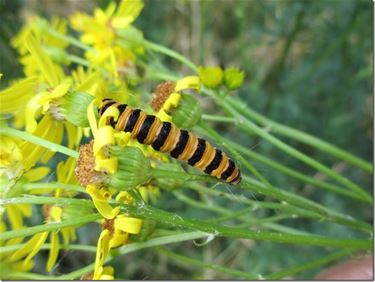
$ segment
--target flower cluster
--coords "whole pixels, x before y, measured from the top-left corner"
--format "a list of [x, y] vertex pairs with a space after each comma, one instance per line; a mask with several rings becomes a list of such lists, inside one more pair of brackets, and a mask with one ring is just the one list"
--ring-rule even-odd
[[[115, 130], [107, 120], [118, 120], [120, 113], [117, 107], [111, 106], [99, 117], [98, 109], [106, 97], [132, 105], [141, 104], [144, 99], [138, 89], [138, 83], [145, 79], [137, 70], [139, 62], [147, 55], [142, 32], [132, 25], [142, 10], [144, 3], [140, 0], [123, 0], [118, 3], [112, 2], [104, 9], [96, 8], [92, 15], [82, 12], [75, 13], [67, 20], [53, 18], [49, 21], [39, 17], [31, 17], [10, 44], [18, 51], [24, 75], [0, 91], [0, 114], [5, 118], [1, 120], [0, 167], [1, 195], [5, 202], [0, 209], [1, 216], [0, 227], [2, 232], [7, 230], [22, 231], [41, 217], [41, 228], [0, 243], [12, 250], [1, 253], [2, 266], [18, 273], [31, 271], [35, 257], [41, 250], [49, 249], [45, 272], [54, 272], [61, 251], [77, 239], [74, 219], [97, 212], [101, 218], [98, 222], [102, 230], [98, 235], [94, 272], [83, 275], [81, 279], [114, 279], [114, 269], [105, 263], [112, 249], [126, 244], [136, 237], [141, 237], [148, 220], [135, 217], [126, 212], [126, 207], [137, 207], [157, 200], [161, 189], [173, 189], [179, 185], [178, 181], [155, 176], [158, 168], [167, 167], [172, 171], [181, 171], [180, 167], [165, 155], [132, 139], [129, 133]], [[231, 89], [237, 88], [242, 82], [243, 74], [235, 69], [228, 69], [223, 74], [216, 70], [200, 69], [198, 77], [193, 75], [158, 84], [148, 97], [151, 102], [142, 107], [162, 120], [175, 123], [178, 127], [191, 128], [200, 122], [202, 113], [200, 104], [193, 93], [199, 91], [202, 83], [207, 87], [217, 87], [224, 80], [227, 87]], [[78, 207], [70, 202], [73, 198], [89, 201], [88, 205]], [[67, 30], [73, 30], [79, 34], [79, 39], [69, 34]], [[71, 225], [55, 228], [66, 221], [72, 221]], [[63, 159], [57, 152], [62, 152], [70, 157]], [[37, 202], [48, 197], [55, 200]], [[19, 202], [7, 201], [15, 197]], [[35, 196], [28, 198], [23, 195]]]

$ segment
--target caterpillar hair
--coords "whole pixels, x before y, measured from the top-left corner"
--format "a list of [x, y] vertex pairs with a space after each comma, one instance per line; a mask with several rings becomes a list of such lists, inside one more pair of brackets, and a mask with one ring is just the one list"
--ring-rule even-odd
[[99, 110], [100, 117], [110, 106], [116, 107], [119, 111], [119, 116], [116, 122], [113, 118], [108, 118], [107, 123], [118, 131], [131, 132], [131, 138], [135, 139], [142, 144], [150, 145], [156, 150], [169, 153], [171, 157], [187, 162], [190, 165], [212, 176], [214, 176], [230, 184], [238, 184], [241, 180], [241, 174], [237, 165], [222, 151], [214, 147], [207, 141], [198, 137], [194, 134], [185, 130], [177, 128], [173, 123], [167, 122], [163, 122], [157, 117], [153, 115], [149, 115], [138, 109], [133, 109], [129, 106], [125, 104], [121, 104], [111, 99], [104, 99]]

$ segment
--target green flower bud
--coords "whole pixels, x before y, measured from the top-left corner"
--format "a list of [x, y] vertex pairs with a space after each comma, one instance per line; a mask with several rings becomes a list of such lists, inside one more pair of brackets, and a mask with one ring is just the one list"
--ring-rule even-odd
[[224, 73], [223, 75], [223, 70], [219, 67], [199, 67], [198, 70], [199, 76], [201, 80], [202, 84], [208, 88], [217, 88], [217, 87], [221, 86], [223, 79]]
[[244, 72], [243, 72], [236, 68], [232, 67], [229, 68], [224, 71], [224, 76], [225, 84], [229, 89], [233, 90], [237, 89], [243, 84], [244, 78], [245, 77]]
[[118, 159], [118, 163], [117, 172], [113, 175], [109, 175], [109, 185], [120, 190], [127, 190], [135, 187], [141, 184], [143, 184], [149, 181], [151, 177], [151, 166], [150, 161], [143, 153], [139, 148], [130, 146], [123, 148], [114, 145], [111, 149], [112, 156], [116, 157]]
[[47, 47], [46, 50], [47, 54], [51, 57], [54, 62], [58, 64], [68, 65], [70, 62], [67, 52], [63, 49], [61, 48], [51, 47]]
[[171, 113], [173, 121], [179, 128], [190, 129], [200, 121], [202, 113], [201, 107], [197, 99], [191, 95], [182, 94], [179, 104], [176, 109], [171, 110]]
[[83, 92], [72, 92], [74, 93], [69, 93], [63, 96], [64, 101], [61, 105], [61, 112], [65, 119], [77, 126], [84, 127], [88, 127], [89, 123], [87, 117], [87, 108], [94, 98], [93, 96], [87, 93]]

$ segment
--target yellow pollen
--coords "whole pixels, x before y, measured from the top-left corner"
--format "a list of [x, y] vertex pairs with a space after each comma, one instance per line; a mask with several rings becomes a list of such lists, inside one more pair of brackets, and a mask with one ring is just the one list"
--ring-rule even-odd
[[85, 187], [90, 184], [95, 184], [102, 183], [105, 177], [105, 173], [96, 171], [95, 168], [95, 158], [93, 150], [93, 139], [90, 143], [80, 146], [79, 155], [76, 166], [75, 170], [75, 174], [80, 184]]

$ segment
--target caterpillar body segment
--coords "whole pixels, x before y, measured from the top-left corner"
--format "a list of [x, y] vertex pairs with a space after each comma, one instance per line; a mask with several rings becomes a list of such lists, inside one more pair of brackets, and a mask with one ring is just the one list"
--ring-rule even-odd
[[171, 157], [187, 162], [190, 165], [208, 174], [216, 177], [230, 184], [238, 184], [241, 180], [241, 174], [239, 169], [233, 161], [222, 151], [214, 147], [207, 141], [190, 132], [176, 127], [173, 123], [161, 121], [157, 116], [145, 114], [141, 109], [133, 109], [129, 106], [125, 104], [121, 104], [111, 99], [104, 99], [102, 105], [99, 109], [100, 116], [111, 106], [116, 107], [119, 111], [119, 116], [116, 122], [112, 117], [107, 120], [107, 124], [111, 125], [115, 130], [119, 131], [130, 132], [132, 138], [145, 145], [150, 145], [156, 150], [169, 153]]

